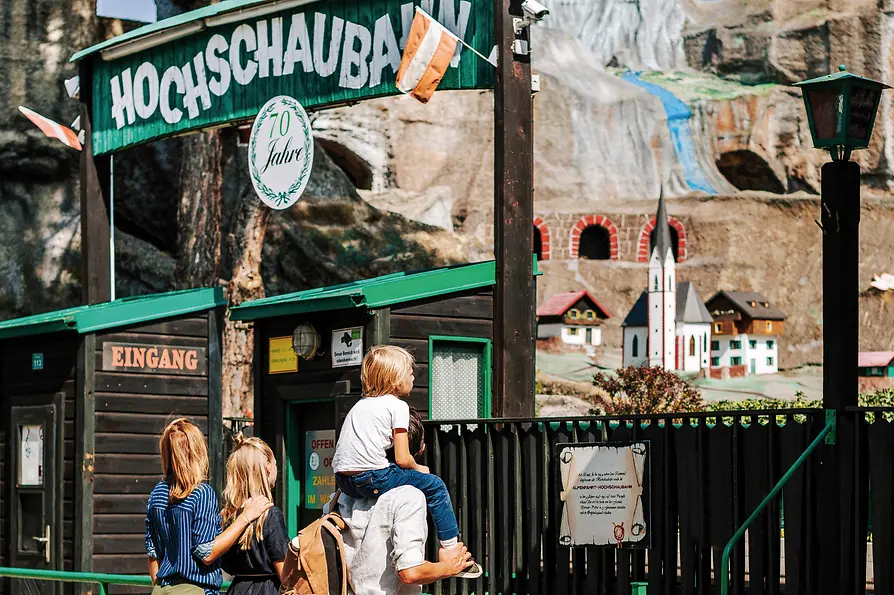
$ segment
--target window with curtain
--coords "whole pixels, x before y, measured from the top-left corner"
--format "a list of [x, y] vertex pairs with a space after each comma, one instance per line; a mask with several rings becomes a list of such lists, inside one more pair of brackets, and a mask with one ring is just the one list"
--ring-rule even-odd
[[690, 336], [689, 347], [689, 355], [691, 356], [695, 356], [696, 354], [696, 347], [695, 338], [694, 336]]
[[491, 344], [489, 340], [483, 339], [444, 338], [430, 337], [430, 411], [429, 415], [431, 419], [472, 419], [490, 416], [491, 388]]

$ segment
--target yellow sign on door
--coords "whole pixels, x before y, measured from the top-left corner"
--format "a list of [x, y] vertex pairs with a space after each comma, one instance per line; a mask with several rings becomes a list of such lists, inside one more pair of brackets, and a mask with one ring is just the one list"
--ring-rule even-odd
[[292, 336], [278, 337], [269, 339], [268, 369], [270, 374], [297, 372], [297, 356], [292, 347]]

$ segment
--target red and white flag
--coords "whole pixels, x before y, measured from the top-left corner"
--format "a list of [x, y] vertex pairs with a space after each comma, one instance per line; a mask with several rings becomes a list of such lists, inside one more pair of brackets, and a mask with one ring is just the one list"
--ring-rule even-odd
[[396, 81], [396, 85], [399, 91], [409, 94], [423, 103], [428, 102], [449, 67], [457, 46], [458, 38], [429, 15], [417, 7], [415, 15], [407, 40]]
[[23, 106], [19, 106], [19, 111], [35, 124], [47, 137], [54, 138], [59, 140], [69, 147], [81, 151], [82, 147], [75, 132], [69, 128], [61, 125], [56, 122], [41, 115]]

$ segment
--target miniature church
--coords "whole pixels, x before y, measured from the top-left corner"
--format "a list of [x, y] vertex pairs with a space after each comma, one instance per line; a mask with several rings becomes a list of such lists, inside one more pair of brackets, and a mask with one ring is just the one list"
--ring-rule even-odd
[[659, 367], [669, 370], [697, 372], [710, 367], [711, 359], [710, 342], [713, 319], [693, 284], [684, 282], [677, 285], [673, 248], [664, 198], [660, 195], [659, 200], [654, 240], [649, 262], [648, 287], [640, 296], [623, 322], [623, 366], [647, 367]]

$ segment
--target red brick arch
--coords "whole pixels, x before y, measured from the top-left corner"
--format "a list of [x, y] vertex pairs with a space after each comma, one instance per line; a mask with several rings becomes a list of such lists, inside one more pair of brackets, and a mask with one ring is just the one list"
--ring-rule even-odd
[[[656, 219], [652, 218], [648, 223], [644, 224], [641, 230], [639, 240], [637, 257], [637, 261], [644, 263], [649, 261], [650, 253], [650, 235], [656, 226]], [[687, 248], [685, 228], [681, 222], [672, 216], [668, 216], [668, 223], [677, 231], [678, 237], [678, 262], [686, 261], [688, 252]]]
[[533, 223], [535, 228], [539, 231], [541, 238], [542, 252], [541, 261], [545, 261], [550, 259], [550, 233], [547, 225], [540, 217], [534, 217]]
[[569, 253], [571, 258], [579, 258], [579, 245], [581, 234], [587, 227], [594, 226], [600, 226], [606, 229], [609, 234], [610, 248], [610, 260], [619, 260], [619, 244], [617, 228], [613, 222], [605, 216], [599, 215], [587, 215], [580, 218], [572, 230], [570, 238]]

